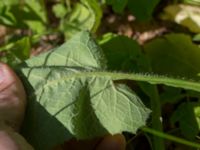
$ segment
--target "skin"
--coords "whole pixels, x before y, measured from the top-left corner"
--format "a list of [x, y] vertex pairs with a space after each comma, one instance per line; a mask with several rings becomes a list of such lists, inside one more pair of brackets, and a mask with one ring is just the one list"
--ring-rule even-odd
[[[21, 82], [17, 76], [7, 64], [0, 63], [0, 150], [33, 150], [33, 148], [18, 132], [20, 129], [21, 124], [23, 120], [26, 106], [26, 96], [24, 88]], [[126, 141], [123, 135], [118, 134], [113, 136], [109, 135], [102, 138], [93, 139], [93, 140], [78, 141], [74, 139], [65, 142], [64, 144], [56, 146], [53, 150], [109, 150], [125, 150]]]

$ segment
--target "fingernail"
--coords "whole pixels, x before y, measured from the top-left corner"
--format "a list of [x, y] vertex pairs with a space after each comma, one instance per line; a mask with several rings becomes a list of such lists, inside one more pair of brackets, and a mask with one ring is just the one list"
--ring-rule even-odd
[[4, 75], [3, 67], [3, 63], [0, 62], [0, 83], [3, 81], [5, 76]]
[[108, 136], [104, 138], [104, 139], [100, 144], [97, 149], [98, 150], [125, 150], [126, 144], [126, 142], [124, 136], [120, 134], [112, 136]]

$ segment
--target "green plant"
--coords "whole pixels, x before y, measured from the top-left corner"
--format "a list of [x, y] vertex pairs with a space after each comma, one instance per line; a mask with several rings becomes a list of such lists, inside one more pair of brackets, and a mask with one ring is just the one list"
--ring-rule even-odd
[[[105, 69], [105, 63], [106, 61], [101, 50], [92, 39], [87, 32], [81, 32], [65, 44], [54, 50], [31, 59], [27, 61], [20, 67], [18, 67], [19, 74], [24, 82], [29, 96], [29, 104], [23, 129], [25, 137], [31, 141], [28, 141], [38, 149], [48, 149], [53, 145], [60, 143], [73, 136], [79, 139], [84, 139], [97, 137], [101, 135], [119, 133], [123, 131], [134, 133], [140, 128], [145, 125], [146, 120], [149, 116], [150, 110], [143, 105], [139, 97], [125, 85], [116, 82], [120, 80], [129, 80], [146, 82], [152, 84], [164, 84], [164, 85], [200, 92], [200, 84], [195, 82], [180, 79], [170, 78], [165, 76], [136, 74], [132, 73], [128, 74], [124, 73], [119, 73], [107, 72]], [[147, 88], [151, 90], [150, 96], [152, 105], [158, 105], [154, 98], [158, 97], [155, 86], [141, 84], [143, 91]], [[152, 133], [147, 128], [143, 130]], [[157, 107], [152, 107], [152, 111], [154, 111]], [[45, 141], [51, 141], [51, 145]], [[48, 134], [49, 131], [54, 134]], [[49, 124], [53, 125], [49, 128]]]

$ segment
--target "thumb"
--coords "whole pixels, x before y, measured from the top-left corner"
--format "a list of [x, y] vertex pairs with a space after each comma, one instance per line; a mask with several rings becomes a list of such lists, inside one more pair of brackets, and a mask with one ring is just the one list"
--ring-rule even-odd
[[124, 136], [121, 134], [116, 134], [118, 135], [115, 135], [111, 136], [113, 135], [106, 136], [103, 140], [99, 145], [96, 150], [125, 150], [126, 145], [126, 141]]
[[22, 84], [19, 79], [9, 66], [5, 65], [7, 64], [0, 63], [0, 150], [33, 150], [33, 149], [20, 134], [19, 134], [15, 131], [19, 131], [20, 126], [24, 116], [26, 101], [25, 91]]
[[7, 125], [15, 129], [15, 130], [19, 130], [21, 123], [23, 120], [25, 110], [26, 102], [26, 98], [25, 91], [22, 84], [19, 79], [9, 66], [5, 64], [1, 63], [0, 64], [0, 121], [3, 122]]

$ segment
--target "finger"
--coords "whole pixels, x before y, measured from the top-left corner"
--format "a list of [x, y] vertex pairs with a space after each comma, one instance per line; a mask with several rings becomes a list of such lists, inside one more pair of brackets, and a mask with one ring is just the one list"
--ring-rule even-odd
[[23, 119], [25, 110], [26, 100], [25, 91], [22, 84], [19, 79], [16, 75], [6, 64], [0, 63], [0, 121], [10, 126], [16, 130], [19, 130], [19, 128]]
[[7, 127], [3, 127], [1, 128], [0, 129], [0, 150], [34, 150], [30, 144], [28, 143], [27, 142], [20, 134], [12, 130], [11, 128]]
[[99, 145], [98, 145], [96, 150], [125, 150], [126, 145], [126, 141], [124, 136], [122, 134], [118, 134], [113, 136], [111, 135], [109, 135], [105, 137]]
[[33, 150], [33, 149], [20, 134], [19, 134], [15, 131], [19, 130], [21, 123], [22, 122], [25, 110], [26, 100], [25, 92], [22, 84], [19, 79], [13, 71], [6, 64], [0, 63], [0, 150]]
[[11, 137], [10, 139], [10, 135], [6, 132], [4, 131], [0, 131], [0, 149], [3, 150], [17, 150], [17, 145]]

